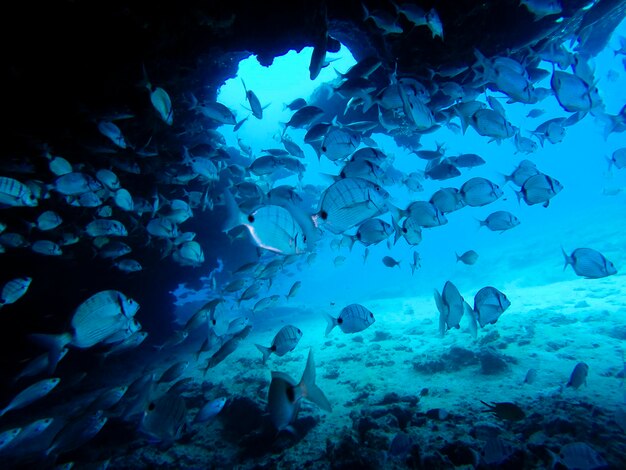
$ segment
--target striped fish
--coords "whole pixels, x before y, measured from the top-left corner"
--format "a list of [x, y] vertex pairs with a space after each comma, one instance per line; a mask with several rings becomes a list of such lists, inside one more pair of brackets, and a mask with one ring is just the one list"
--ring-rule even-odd
[[294, 349], [302, 336], [302, 331], [298, 328], [292, 325], [287, 325], [282, 327], [275, 336], [270, 347], [265, 347], [256, 343], [255, 345], [263, 355], [263, 364], [265, 364], [270, 355], [274, 353], [278, 356], [282, 356]]
[[25, 206], [30, 207], [34, 207], [38, 205], [38, 201], [28, 186], [12, 178], [6, 177], [0, 177], [0, 205], [4, 205], [8, 206], [17, 207]]
[[384, 214], [388, 211], [387, 199], [390, 197], [387, 191], [377, 184], [361, 178], [344, 178], [334, 183], [326, 189], [322, 195], [319, 211], [317, 215], [317, 220], [321, 220], [325, 228], [335, 234], [339, 234], [373, 217]]
[[338, 318], [335, 318], [325, 313], [325, 317], [327, 321], [327, 327], [325, 333], [326, 337], [336, 325], [345, 333], [356, 333], [364, 330], [374, 323], [375, 319], [373, 313], [363, 306], [359, 304], [352, 304], [345, 307], [341, 312]]

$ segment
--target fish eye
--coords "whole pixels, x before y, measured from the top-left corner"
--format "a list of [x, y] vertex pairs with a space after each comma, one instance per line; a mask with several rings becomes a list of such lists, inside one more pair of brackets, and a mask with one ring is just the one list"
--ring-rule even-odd
[[371, 317], [369, 318], [373, 318], [373, 313], [370, 312], [369, 316]]
[[328, 218], [328, 214], [327, 212], [322, 210], [320, 213], [320, 218], [321, 216], [322, 220], [326, 220]]
[[148, 407], [149, 412], [150, 411], [153, 411], [156, 407], [154, 402], [151, 402]]
[[255, 220], [254, 216], [252, 214], [248, 216], [247, 220], [251, 223], [253, 223]]
[[381, 189], [382, 188], [378, 185], [376, 185], [375, 188], [376, 191], [380, 191]]

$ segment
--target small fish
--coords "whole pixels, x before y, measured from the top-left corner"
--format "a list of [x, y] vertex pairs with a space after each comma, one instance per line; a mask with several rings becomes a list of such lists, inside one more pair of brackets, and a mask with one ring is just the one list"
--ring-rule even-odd
[[98, 130], [101, 134], [109, 139], [113, 144], [122, 149], [127, 149], [127, 144], [122, 133], [122, 132], [118, 126], [112, 122], [103, 120], [99, 122], [97, 126]]
[[294, 297], [300, 288], [302, 284], [302, 282], [300, 281], [295, 281], [293, 285], [291, 287], [287, 295], [286, 296], [287, 299], [292, 298]]
[[416, 270], [421, 267], [421, 262], [419, 254], [415, 250], [413, 253], [413, 263], [410, 264], [411, 270], [411, 274], [413, 275]]
[[393, 258], [389, 256], [386, 256], [382, 258], [382, 261], [385, 266], [392, 268], [400, 265], [400, 261], [398, 261]]
[[269, 388], [268, 395], [268, 409], [272, 423], [278, 431], [287, 430], [295, 434], [295, 431], [291, 426], [297, 417], [300, 407], [302, 399], [306, 399], [314, 403], [322, 409], [328, 412], [333, 411], [330, 403], [322, 391], [315, 383], [315, 367], [312, 349], [309, 352], [306, 366], [301, 380], [298, 384], [286, 374], [279, 372], [272, 372], [272, 377]]
[[166, 383], [171, 382], [179, 378], [183, 373], [189, 365], [189, 361], [181, 361], [174, 364], [164, 371], [159, 379], [156, 383]]
[[[185, 329], [179, 330], [173, 332], [170, 336], [163, 344], [159, 345], [155, 345], [153, 346], [156, 350], [160, 351], [164, 349], [172, 348], [183, 343], [188, 337], [189, 332]], [[178, 363], [181, 368], [183, 363]]]
[[150, 91], [150, 99], [152, 104], [154, 108], [157, 112], [162, 121], [171, 126], [173, 123], [173, 110], [171, 100], [167, 92], [163, 88], [157, 87]]
[[311, 125], [325, 113], [321, 108], [314, 106], [304, 106], [296, 111], [292, 116], [290, 120], [286, 123], [284, 131], [289, 127], [296, 128], [302, 128], [307, 127]]
[[347, 258], [346, 257], [342, 255], [339, 255], [334, 258], [333, 263], [334, 266], [337, 267], [341, 266], [345, 264]]
[[22, 431], [22, 427], [16, 427], [18, 428], [13, 428], [5, 430], [0, 433], [0, 454], [13, 443]]
[[275, 336], [270, 347], [265, 347], [256, 343], [255, 345], [262, 354], [262, 358], [263, 364], [265, 364], [270, 355], [274, 353], [278, 356], [282, 357], [288, 352], [292, 351], [296, 347], [302, 336], [302, 331], [298, 328], [291, 325], [287, 325], [282, 327]]
[[481, 400], [481, 404], [482, 403], [489, 408], [483, 412], [487, 412], [495, 414], [497, 417], [511, 421], [519, 421], [525, 418], [525, 414], [523, 410], [517, 405], [513, 403], [509, 402], [496, 402], [489, 404]]
[[580, 361], [574, 368], [566, 385], [567, 387], [571, 387], [577, 390], [582, 384], [587, 385], [587, 379], [589, 367], [586, 363]]
[[459, 255], [455, 253], [457, 262], [461, 261], [463, 263], [467, 265], [471, 265], [475, 264], [479, 256], [478, 253], [473, 250], [469, 250], [467, 251], [461, 255]]
[[260, 101], [256, 95], [253, 91], [247, 89], [245, 83], [242, 78], [242, 83], [246, 94], [246, 98], [248, 101], [253, 116], [260, 120], [263, 116], [263, 108], [261, 105]]
[[113, 264], [114, 267], [123, 272], [128, 273], [137, 272], [142, 271], [143, 267], [139, 262], [133, 259], [127, 258], [125, 259], [116, 260]]
[[50, 210], [44, 212], [37, 217], [36, 226], [40, 231], [47, 231], [52, 230], [56, 228], [62, 224], [63, 220], [56, 212]]
[[203, 373], [206, 375], [207, 370], [216, 366], [223, 361], [238, 348], [241, 343], [248, 335], [252, 328], [252, 326], [248, 325], [241, 331], [230, 338], [208, 359]]
[[0, 308], [6, 305], [12, 304], [25, 295], [29, 288], [33, 278], [27, 277], [22, 277], [20, 278], [16, 278], [7, 282], [2, 288], [0, 295]]
[[476, 177], [470, 179], [462, 185], [459, 191], [466, 205], [473, 207], [478, 207], [486, 205], [500, 198], [503, 194], [503, 193], [499, 186], [484, 178], [480, 177]]
[[611, 170], [611, 167], [614, 166], [619, 169], [626, 168], [626, 148], [619, 148], [613, 152], [610, 159], [607, 158], [609, 165], [608, 169]]
[[62, 250], [60, 246], [56, 243], [49, 240], [36, 240], [31, 246], [31, 250], [36, 253], [48, 256], [58, 256], [62, 255]]
[[307, 105], [307, 103], [305, 99], [302, 98], [298, 98], [287, 104], [284, 105], [284, 109], [288, 109], [292, 111], [296, 111], [302, 108]]
[[222, 397], [211, 401], [207, 403], [199, 410], [194, 419], [192, 424], [204, 423], [208, 421], [218, 415], [224, 407], [228, 398]]
[[535, 21], [539, 20], [546, 16], [560, 14], [562, 10], [561, 0], [520, 0], [520, 4], [526, 7], [530, 13], [532, 13], [535, 17]]
[[605, 277], [618, 273], [612, 262], [608, 260], [599, 252], [590, 248], [579, 248], [574, 250], [571, 255], [567, 255], [562, 247], [562, 252], [565, 259], [564, 269], [570, 264], [577, 275], [590, 279], [596, 279]]
[[7, 413], [8, 411], [20, 409], [48, 395], [60, 382], [60, 378], [49, 378], [47, 379], [41, 380], [31, 385], [16, 395], [7, 406], [0, 410], [0, 417]]
[[533, 384], [535, 381], [538, 373], [536, 369], [532, 368], [530, 368], [527, 372], [524, 381], [525, 384]]
[[485, 226], [490, 230], [503, 232], [512, 228], [520, 224], [519, 219], [508, 211], [496, 211], [488, 216], [485, 220], [479, 221], [480, 227]]
[[535, 109], [531, 109], [525, 117], [536, 118], [544, 114], [545, 114], [546, 111], [544, 109], [534, 108]]
[[364, 330], [374, 323], [375, 319], [373, 313], [363, 306], [359, 304], [352, 304], [343, 308], [338, 318], [336, 318], [324, 313], [327, 323], [325, 334], [327, 337], [334, 327], [338, 326], [345, 333], [356, 333]]

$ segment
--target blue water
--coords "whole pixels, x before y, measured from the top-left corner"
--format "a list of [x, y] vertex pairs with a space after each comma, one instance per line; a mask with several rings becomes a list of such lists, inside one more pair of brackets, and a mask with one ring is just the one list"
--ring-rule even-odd
[[[69, 273], [68, 293], [53, 301], [52, 291], [64, 283], [53, 275], [89, 258], [89, 243], [64, 249], [65, 256], [57, 260], [7, 248], [10, 275], [31, 275], [34, 283], [23, 299], [3, 309], [9, 331], [19, 332], [15, 356], [4, 358], [3, 404], [36, 380], [11, 381], [27, 361], [46, 351], [28, 341], [28, 333], [64, 333], [76, 306], [103, 289], [118, 289], [142, 305], [136, 317], [149, 337], [140, 347], [103, 361], [101, 354], [109, 347], [72, 348], [57, 370], [63, 386], [34, 404], [0, 418], [0, 431], [22, 426], [42, 417], [53, 416], [56, 425], [23, 447], [0, 450], [12, 465], [24, 468], [52, 468], [55, 463], [73, 462], [80, 468], [156, 468], [329, 468], [332, 462], [339, 468], [404, 468], [420, 446], [423, 468], [449, 468], [453, 464], [477, 465], [497, 437], [528, 456], [514, 468], [542, 468], [551, 464], [551, 457], [539, 458], [530, 443], [556, 454], [568, 443], [586, 442], [615, 468], [624, 468], [626, 418], [624, 294], [626, 205], [626, 169], [608, 168], [607, 158], [626, 143], [623, 132], [604, 135], [603, 122], [590, 114], [568, 130], [561, 144], [546, 143], [529, 156], [517, 152], [512, 139], [492, 143], [469, 128], [465, 134], [445, 126], [421, 138], [422, 150], [444, 145], [446, 156], [476, 152], [488, 163], [445, 181], [422, 180], [423, 192], [411, 193], [401, 184], [388, 186], [392, 204], [402, 209], [414, 200], [426, 200], [441, 187], [459, 187], [471, 177], [482, 176], [503, 187], [504, 196], [483, 208], [466, 207], [448, 215], [448, 224], [423, 230], [423, 242], [412, 248], [402, 238], [395, 244], [383, 242], [366, 250], [358, 241], [350, 250], [340, 236], [325, 232], [315, 247], [316, 259], [301, 255], [282, 267], [253, 299], [237, 302], [243, 289], [230, 293], [223, 290], [232, 280], [245, 279], [245, 288], [258, 281], [251, 275], [234, 274], [243, 263], [266, 264], [283, 256], [257, 249], [248, 234], [231, 239], [220, 230], [226, 216], [219, 188], [210, 194], [216, 206], [181, 224], [181, 231], [195, 230], [206, 260], [198, 267], [181, 267], [153, 253], [150, 240], [136, 241], [136, 257], [145, 256], [145, 272], [127, 275], [113, 271], [100, 258], [93, 262], [93, 279]], [[271, 67], [261, 67], [254, 56], [241, 61], [237, 76], [221, 85], [216, 99], [234, 112], [238, 121], [249, 115], [242, 79], [266, 107], [262, 121], [250, 116], [236, 134], [230, 124], [217, 127], [228, 147], [239, 148], [238, 139], [251, 147], [256, 157], [266, 148], [280, 148], [280, 134], [292, 113], [283, 106], [297, 98], [309, 99], [323, 83], [337, 83], [337, 71], [346, 72], [356, 61], [344, 46], [314, 82], [308, 79], [311, 48], [277, 57]], [[181, 377], [193, 379], [180, 395], [187, 401], [186, 427], [175, 439], [158, 444], [147, 438], [141, 423], [145, 410], [128, 420], [125, 412], [109, 414], [103, 430], [83, 445], [49, 458], [43, 455], [65, 423], [78, 420], [86, 404], [100, 392], [150, 374], [159, 377], [173, 362], [190, 361]], [[334, 407], [329, 414], [303, 399], [294, 433], [272, 429], [266, 410], [270, 371], [285, 372], [299, 382], [310, 348], [315, 352], [317, 383]], [[464, 317], [460, 328], [440, 337], [433, 289], [441, 290], [446, 281], [452, 281], [471, 306], [474, 294], [483, 286], [493, 286], [506, 294], [512, 304], [495, 324], [481, 329], [474, 340]], [[219, 340], [195, 359], [207, 329], [204, 323], [182, 342], [159, 349], [205, 302], [224, 296], [210, 328], [225, 341], [229, 321], [246, 316], [252, 331], [224, 361], [204, 373], [206, 361], [221, 347]], [[626, 101], [626, 73], [623, 55], [614, 54], [626, 32], [624, 21], [614, 32], [607, 48], [591, 60], [606, 114], [617, 115]], [[524, 158], [534, 161], [540, 171], [560, 181], [564, 189], [545, 207], [518, 202], [514, 185], [504, 180]], [[549, 118], [568, 117], [553, 95], [535, 105], [509, 104], [500, 92], [487, 92], [505, 106], [507, 118], [528, 138], [531, 130]], [[301, 182], [294, 174], [275, 183], [326, 188], [340, 167], [303, 144], [304, 129], [288, 129], [287, 134], [304, 149], [306, 170]], [[582, 279], [564, 264], [561, 248], [569, 253], [580, 247], [594, 248], [615, 264], [618, 274], [602, 279]], [[375, 313], [376, 323], [352, 336], [336, 328], [326, 338], [324, 313], [337, 317], [345, 305], [360, 303]], [[272, 355], [265, 366], [254, 343], [269, 346], [277, 331], [286, 324], [296, 325], [304, 334], [295, 349], [282, 357]], [[383, 133], [370, 136], [403, 174], [423, 170], [426, 164]], [[486, 413], [479, 401], [517, 403], [525, 412], [527, 422], [516, 423]], [[505, 233], [492, 232], [478, 223], [496, 210], [512, 211], [522, 223]], [[219, 396], [228, 398], [224, 410], [205, 424], [191, 424], [197, 409]], [[577, 362], [589, 363], [587, 385], [575, 390], [565, 386]], [[32, 236], [17, 219], [33, 220], [40, 212], [28, 210], [7, 216], [11, 229]], [[125, 188], [149, 196], [139, 177], [121, 173]], [[457, 262], [456, 255], [471, 249], [480, 255], [475, 266]], [[146, 399], [144, 409], [163, 395], [169, 385], [159, 384]], [[494, 373], [484, 372], [490, 353], [506, 366]], [[270, 308], [253, 310], [256, 301], [274, 295], [281, 296]], [[408, 450], [389, 445], [397, 434], [409, 435]], [[33, 320], [32, 306], [49, 303], [49, 311]], [[539, 370], [535, 384], [522, 383], [529, 367]], [[62, 211], [63, 200], [53, 198], [42, 206]], [[431, 410], [445, 409], [453, 417], [433, 420]], [[463, 459], [443, 444], [477, 454]], [[401, 264], [391, 269], [382, 263], [383, 256], [391, 256]], [[493, 463], [506, 466], [508, 455], [500, 449]], [[411, 274], [412, 253], [419, 252], [421, 266]], [[546, 110], [538, 119], [526, 118], [531, 107]], [[293, 298], [285, 298], [296, 280], [303, 284]], [[550, 88], [550, 76], [534, 86]], [[175, 121], [181, 104], [174, 102]], [[464, 354], [468, 363], [449, 353]], [[380, 218], [391, 223], [389, 212]]]

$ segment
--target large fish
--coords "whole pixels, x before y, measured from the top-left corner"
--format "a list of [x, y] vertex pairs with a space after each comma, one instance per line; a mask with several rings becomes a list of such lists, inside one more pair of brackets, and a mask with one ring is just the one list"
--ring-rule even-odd
[[548, 207], [550, 200], [562, 190], [563, 188], [562, 184], [557, 180], [549, 176], [542, 173], [538, 173], [528, 178], [522, 186], [520, 191], [516, 191], [518, 201], [523, 200], [529, 205], [541, 204], [545, 207]]
[[312, 219], [297, 209], [289, 210], [281, 206], [273, 205], [263, 205], [246, 215], [240, 210], [231, 194], [227, 190], [224, 194], [228, 213], [228, 217], [223, 227], [223, 232], [228, 232], [241, 224], [247, 228], [255, 244], [261, 248], [281, 254], [299, 254], [311, 250], [315, 241], [315, 235]]
[[107, 290], [95, 294], [80, 305], [75, 311], [71, 321], [71, 331], [58, 335], [40, 334], [30, 335], [34, 340], [48, 348], [50, 356], [50, 365], [56, 365], [62, 350], [67, 344], [82, 349], [89, 348], [97, 344], [104, 344], [123, 341], [141, 328], [141, 325], [133, 318], [139, 308], [139, 304], [119, 291]]
[[386, 213], [388, 209], [387, 201], [389, 194], [380, 185], [361, 178], [344, 178], [334, 183], [323, 192], [320, 203], [320, 207], [317, 217], [326, 229], [335, 234], [339, 234], [361, 223], [370, 218]]
[[315, 384], [315, 367], [312, 349], [311, 349], [308, 356], [307, 363], [300, 382], [296, 383], [291, 377], [284, 373], [273, 371], [268, 394], [268, 409], [272, 423], [278, 431], [287, 430], [291, 432], [295, 432], [291, 425], [296, 420], [300, 407], [302, 399], [306, 399], [314, 403], [322, 409], [328, 412], [332, 411], [331, 405], [321, 389]]
[[479, 290], [475, 296], [474, 301], [474, 311], [481, 328], [488, 324], [495, 324], [500, 316], [511, 304], [506, 295], [490, 285]]
[[605, 258], [603, 254], [590, 248], [579, 248], [574, 250], [571, 255], [567, 254], [562, 247], [562, 252], [565, 259], [564, 269], [570, 264], [577, 275], [590, 279], [594, 279], [606, 277], [618, 273], [613, 263]]
[[12, 178], [0, 176], [0, 205], [3, 205], [15, 207], [23, 206], [30, 207], [34, 207], [38, 205], [38, 201], [28, 186]]

